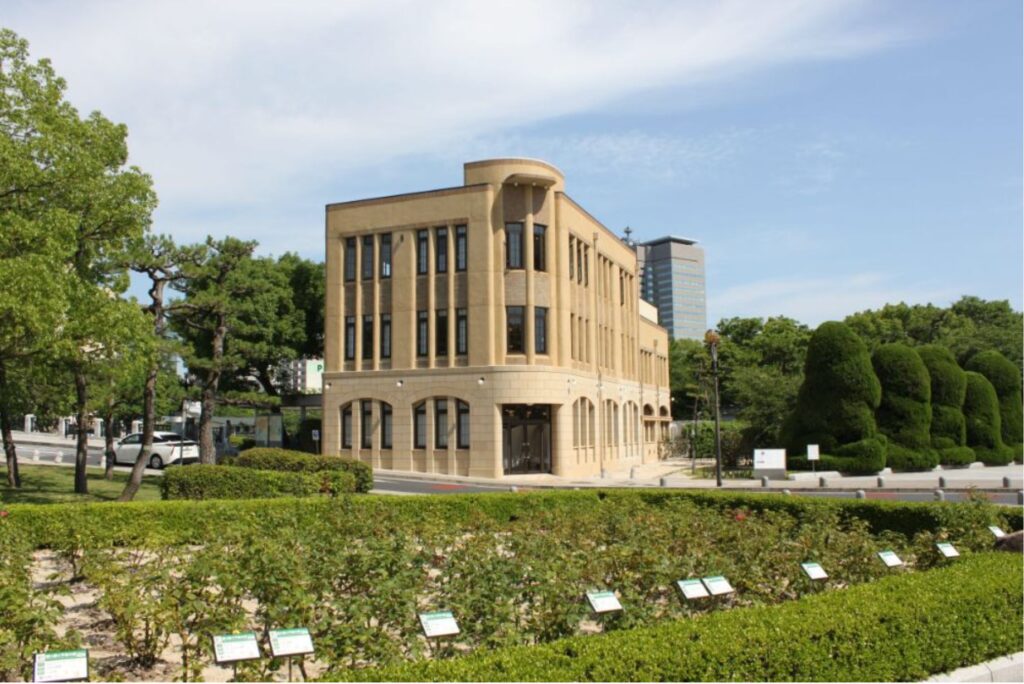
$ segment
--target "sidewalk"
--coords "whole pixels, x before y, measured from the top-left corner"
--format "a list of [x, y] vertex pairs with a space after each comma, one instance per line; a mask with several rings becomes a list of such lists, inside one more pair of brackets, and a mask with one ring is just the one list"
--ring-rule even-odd
[[[76, 444], [76, 436], [71, 436], [66, 438], [59, 434], [54, 433], [34, 432], [29, 433], [17, 430], [13, 430], [12, 435], [16, 445], [42, 445], [74, 448]], [[87, 441], [89, 448], [103, 449], [105, 446], [105, 441], [103, 437], [88, 437]]]

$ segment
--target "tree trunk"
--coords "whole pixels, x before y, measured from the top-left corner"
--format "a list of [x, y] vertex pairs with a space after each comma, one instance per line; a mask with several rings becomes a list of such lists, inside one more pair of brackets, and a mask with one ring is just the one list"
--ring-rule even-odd
[[213, 438], [212, 420], [216, 405], [215, 396], [215, 391], [211, 386], [207, 386], [202, 389], [201, 400], [201, 410], [199, 428], [200, 462], [204, 464], [216, 464], [216, 450]]
[[133, 467], [130, 478], [122, 492], [118, 497], [118, 501], [131, 501], [141, 486], [143, 474], [151, 452], [155, 422], [155, 394], [160, 361], [156, 360], [150, 368], [146, 379], [144, 391], [144, 405], [142, 445]]
[[77, 431], [74, 492], [80, 494], [87, 494], [88, 490], [86, 466], [87, 466], [88, 444], [87, 380], [82, 369], [76, 369], [74, 376], [76, 395], [76, 409]]
[[114, 468], [114, 441], [112, 428], [114, 420], [114, 401], [112, 396], [107, 399], [106, 411], [104, 417], [105, 457], [105, 466], [104, 479], [109, 480], [113, 480]]
[[18, 467], [16, 448], [13, 438], [9, 414], [4, 406], [0, 405], [0, 432], [2, 432], [2, 437], [3, 445], [6, 457], [7, 483], [11, 488], [20, 488], [21, 484], [20, 475]]

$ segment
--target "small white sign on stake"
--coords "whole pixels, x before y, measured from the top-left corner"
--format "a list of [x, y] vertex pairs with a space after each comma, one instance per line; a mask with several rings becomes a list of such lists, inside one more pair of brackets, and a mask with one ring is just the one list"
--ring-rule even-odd
[[311, 654], [315, 651], [308, 628], [293, 628], [285, 629], [269, 630], [271, 653], [273, 657], [278, 657]]
[[903, 561], [891, 550], [888, 550], [877, 553], [879, 557], [887, 567], [895, 567], [903, 565]]
[[733, 593], [735, 590], [724, 576], [712, 576], [701, 579], [710, 594], [713, 596], [723, 595]]
[[828, 578], [827, 574], [824, 570], [821, 565], [815, 562], [806, 562], [801, 564], [801, 566], [804, 571], [811, 580], [823, 580]]
[[88, 659], [88, 651], [84, 649], [77, 650], [44, 652], [34, 654], [33, 682], [62, 682], [80, 680], [88, 680], [89, 676]]
[[990, 531], [997, 539], [1005, 537], [1006, 533], [998, 526], [993, 525], [988, 527]]
[[451, 611], [434, 611], [436, 612], [423, 613], [419, 614], [419, 618], [424, 634], [427, 638], [434, 638], [457, 635], [460, 631], [456, 620]]
[[936, 545], [940, 553], [947, 558], [951, 558], [960, 557], [959, 553], [951, 543], [945, 542], [938, 542]]
[[595, 591], [586, 593], [586, 597], [593, 611], [598, 614], [621, 611], [623, 610], [621, 604], [613, 591], [606, 591]]
[[693, 600], [701, 598], [706, 598], [710, 596], [706, 588], [700, 579], [690, 579], [688, 580], [681, 580], [677, 581], [677, 585], [682, 593], [683, 597], [688, 600]]
[[320, 437], [320, 431], [317, 429], [313, 429], [312, 432], [312, 439], [315, 441], [319, 441]]
[[244, 632], [237, 634], [213, 635], [215, 661], [219, 663], [230, 663], [248, 660], [255, 660], [261, 657], [255, 633], [251, 632]]
[[816, 461], [820, 460], [819, 449], [819, 444], [808, 444], [807, 447], [807, 457], [808, 461]]

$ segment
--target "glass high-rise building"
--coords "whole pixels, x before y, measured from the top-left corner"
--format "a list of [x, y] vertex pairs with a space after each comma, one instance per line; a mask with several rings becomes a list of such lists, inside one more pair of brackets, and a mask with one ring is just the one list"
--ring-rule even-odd
[[668, 236], [635, 245], [641, 282], [640, 296], [658, 309], [659, 324], [668, 330], [670, 336], [675, 339], [703, 339], [707, 327], [704, 252], [692, 239], [675, 236]]

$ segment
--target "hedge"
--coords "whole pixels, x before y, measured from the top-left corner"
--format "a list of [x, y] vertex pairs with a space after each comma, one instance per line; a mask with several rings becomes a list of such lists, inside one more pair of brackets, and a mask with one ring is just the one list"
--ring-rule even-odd
[[966, 426], [963, 410], [967, 382], [965, 372], [960, 367], [949, 349], [939, 345], [926, 345], [916, 349], [929, 372], [931, 387], [932, 420], [930, 430], [933, 447], [940, 450], [940, 464], [945, 465], [965, 465], [975, 460], [973, 452], [967, 454]]
[[260, 499], [281, 497], [312, 496], [324, 494], [334, 496], [351, 493], [355, 490], [355, 478], [351, 473], [340, 471], [306, 472], [276, 472], [222, 465], [195, 465], [190, 467], [168, 469], [161, 481], [161, 495], [164, 500], [179, 499], [199, 500], [216, 499]]
[[[804, 454], [807, 444], [818, 444], [824, 453], [839, 455], [838, 448], [875, 437], [877, 430], [874, 412], [881, 400], [881, 387], [871, 364], [871, 358], [862, 340], [845, 323], [827, 322], [819, 326], [809, 341], [804, 373], [805, 379], [799, 391], [796, 406], [784, 427], [785, 440], [791, 453]], [[881, 447], [884, 467], [884, 442], [875, 447]]]
[[1014, 450], [1004, 444], [1001, 435], [1001, 424], [1000, 409], [996, 392], [991, 382], [979, 373], [967, 371], [967, 388], [964, 405], [964, 413], [966, 421], [968, 445], [973, 449], [977, 457], [987, 465], [1004, 465], [1014, 460]]
[[356, 481], [356, 492], [368, 493], [373, 487], [373, 477], [372, 468], [364, 463], [338, 457], [314, 455], [302, 452], [277, 448], [261, 448], [247, 449], [230, 461], [230, 465], [263, 470], [315, 472], [329, 470], [338, 470], [352, 473]]
[[966, 369], [984, 375], [992, 384], [998, 397], [1001, 421], [1001, 434], [1004, 443], [1008, 445], [1024, 443], [1024, 406], [1022, 406], [1022, 382], [1019, 369], [998, 351], [991, 350], [976, 354], [966, 363]]
[[932, 448], [930, 430], [932, 415], [930, 376], [927, 368], [915, 350], [904, 344], [895, 343], [879, 346], [872, 355], [872, 364], [882, 387], [882, 398], [875, 415], [879, 431], [888, 438], [888, 448], [885, 461], [886, 465], [896, 470], [928, 470], [938, 465], [939, 454]]
[[960, 559], [949, 565], [923, 573], [898, 575], [839, 591], [827, 592], [772, 607], [756, 607], [706, 614], [692, 619], [594, 636], [569, 638], [538, 646], [509, 648], [447, 660], [428, 661], [377, 669], [337, 669], [324, 674], [323, 680], [376, 681], [913, 681], [1019, 651], [1024, 610], [1022, 555], [989, 553]]

